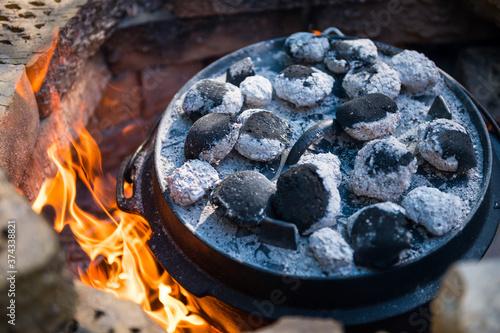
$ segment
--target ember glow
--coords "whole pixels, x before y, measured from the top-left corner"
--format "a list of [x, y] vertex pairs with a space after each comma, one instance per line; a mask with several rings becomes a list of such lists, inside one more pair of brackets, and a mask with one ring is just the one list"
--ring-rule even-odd
[[[80, 136], [77, 142], [67, 135], [69, 144], [55, 143], [48, 149], [48, 154], [58, 169], [57, 175], [44, 183], [32, 208], [39, 214], [45, 205], [51, 205], [56, 211], [55, 228], [59, 233], [67, 224], [71, 228], [83, 250], [90, 256], [91, 263], [87, 272], [80, 272], [81, 281], [88, 285], [142, 305], [144, 311], [169, 332], [179, 331], [206, 332], [208, 327], [205, 321], [197, 314], [197, 310], [190, 297], [159, 265], [147, 245], [151, 230], [146, 220], [137, 215], [125, 213], [117, 208], [115, 197], [115, 187], [116, 181], [113, 177], [104, 175], [101, 166], [101, 156], [98, 146], [82, 125], [77, 130]], [[75, 202], [77, 187], [77, 178], [85, 184], [102, 213], [97, 217], [81, 209]], [[125, 190], [132, 193], [129, 185]]]

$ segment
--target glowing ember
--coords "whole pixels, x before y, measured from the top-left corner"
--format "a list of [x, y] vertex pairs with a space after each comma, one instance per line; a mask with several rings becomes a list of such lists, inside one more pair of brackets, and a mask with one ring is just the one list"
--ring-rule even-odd
[[[79, 272], [84, 283], [122, 298], [141, 304], [147, 313], [169, 332], [175, 331], [187, 327], [192, 331], [207, 331], [208, 326], [202, 318], [196, 314], [197, 310], [191, 299], [158, 264], [147, 245], [151, 232], [149, 225], [142, 217], [120, 211], [115, 203], [115, 179], [104, 175], [101, 168], [101, 156], [97, 145], [82, 125], [76, 129], [80, 136], [78, 143], [66, 135], [71, 144], [54, 143], [48, 150], [48, 154], [59, 170], [57, 175], [44, 183], [37, 199], [32, 206], [38, 214], [46, 204], [52, 206], [56, 210], [55, 228], [59, 233], [67, 224], [71, 228], [83, 250], [88, 254], [92, 261], [87, 272]], [[75, 202], [77, 177], [84, 183], [92, 195], [95, 202], [102, 210], [108, 218], [98, 218], [78, 207]], [[181, 297], [187, 304], [180, 302]]]

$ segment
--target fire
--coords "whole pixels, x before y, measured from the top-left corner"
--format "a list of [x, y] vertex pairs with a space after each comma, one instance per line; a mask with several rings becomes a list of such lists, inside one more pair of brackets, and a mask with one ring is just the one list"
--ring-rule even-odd
[[[197, 313], [196, 307], [190, 298], [161, 267], [156, 261], [146, 242], [152, 233], [146, 220], [139, 216], [120, 211], [117, 207], [115, 199], [115, 179], [110, 176], [105, 176], [101, 168], [101, 156], [98, 146], [82, 125], [77, 130], [80, 136], [78, 141], [72, 140], [68, 133], [66, 137], [71, 144], [63, 144], [59, 141], [51, 145], [48, 151], [50, 158], [57, 166], [58, 171], [55, 177], [45, 181], [32, 208], [39, 214], [45, 205], [51, 205], [56, 211], [55, 228], [59, 233], [67, 224], [71, 228], [83, 250], [89, 255], [91, 262], [88, 270], [80, 273], [81, 281], [88, 285], [142, 305], [145, 312], [169, 332], [188, 327], [192, 331], [207, 331], [208, 325]], [[75, 202], [78, 179], [85, 184], [105, 218], [98, 218], [80, 208]], [[180, 302], [181, 297], [187, 304]]]

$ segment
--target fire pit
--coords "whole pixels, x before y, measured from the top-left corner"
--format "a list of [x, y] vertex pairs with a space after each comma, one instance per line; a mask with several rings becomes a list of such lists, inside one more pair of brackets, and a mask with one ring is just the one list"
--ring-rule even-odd
[[[167, 138], [178, 137], [187, 129], [173, 121], [183, 97], [193, 85], [203, 79], [211, 79], [225, 73], [228, 67], [247, 57], [255, 59], [255, 72], [260, 75], [267, 72], [278, 73], [288, 66], [283, 50], [285, 39], [281, 38], [249, 46], [217, 61], [199, 73], [178, 92], [160, 120], [155, 142], [148, 150], [141, 152], [143, 145], [138, 149], [138, 153], [123, 162], [117, 185], [117, 201], [121, 209], [143, 215], [149, 222], [153, 230], [150, 247], [164, 268], [187, 290], [197, 298], [200, 305], [209, 315], [213, 314], [226, 330], [251, 329], [284, 315], [328, 316], [338, 319], [352, 327], [374, 323], [412, 310], [432, 299], [444, 270], [455, 260], [467, 258], [480, 258], [489, 246], [499, 221], [492, 208], [499, 195], [495, 181], [498, 168], [492, 167], [494, 160], [489, 136], [479, 112], [463, 90], [451, 78], [442, 77], [449, 91], [463, 107], [470, 118], [470, 130], [474, 131], [475, 145], [483, 148], [476, 151], [479, 171], [482, 176], [476, 183], [477, 189], [463, 224], [441, 239], [427, 238], [426, 249], [393, 267], [381, 270], [358, 269], [346, 276], [338, 274], [327, 276], [321, 273], [301, 274], [294, 270], [288, 272], [282, 268], [265, 267], [241, 260], [226, 252], [189, 226], [185, 212], [170, 197], [165, 178], [168, 174], [165, 159], [177, 153], [174, 146], [181, 147], [184, 140], [165, 142]], [[314, 135], [297, 139], [301, 132], [292, 139], [300, 143], [292, 149], [292, 154], [299, 154], [322, 135], [336, 134], [331, 125], [324, 128], [320, 123], [306, 133]], [[130, 199], [123, 196], [124, 177], [129, 175], [131, 164], [134, 169], [133, 179], [134, 193]], [[391, 57], [402, 51], [382, 43], [375, 43], [381, 57]], [[254, 167], [271, 178], [280, 173], [280, 162], [270, 166]], [[310, 122], [303, 126], [303, 130], [321, 118], [310, 117]], [[349, 37], [328, 36], [337, 40], [353, 40]], [[228, 168], [224, 177], [235, 171]], [[352, 206], [351, 215], [359, 207]], [[321, 144], [314, 149], [322, 150]], [[174, 165], [179, 162], [168, 161]]]

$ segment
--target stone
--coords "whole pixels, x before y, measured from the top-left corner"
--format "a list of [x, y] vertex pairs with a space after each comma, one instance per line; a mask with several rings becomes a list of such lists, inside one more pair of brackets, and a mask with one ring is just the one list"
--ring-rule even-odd
[[2, 16], [9, 22], [1, 25], [0, 31], [2, 42], [0, 46], [0, 62], [6, 64], [18, 64], [26, 66], [27, 75], [32, 85], [38, 104], [40, 117], [44, 118], [51, 112], [54, 105], [57, 101], [52, 100], [54, 91], [58, 92], [61, 98], [68, 92], [89, 58], [96, 54], [100, 47], [110, 35], [119, 19], [125, 14], [127, 7], [132, 4], [132, 0], [106, 1], [73, 0], [64, 2], [56, 1], [39, 1], [17, 0], [12, 2], [12, 6], [3, 10]]
[[107, 333], [111, 332], [118, 333], [162, 333], [166, 330], [160, 326], [151, 318], [146, 314], [140, 305], [127, 300], [119, 299], [108, 293], [85, 285], [80, 282], [75, 282], [77, 297], [77, 301], [76, 311], [74, 317], [74, 324], [77, 329], [71, 332], [80, 333]]
[[[30, 204], [23, 198], [9, 182], [4, 172], [0, 169], [0, 256], [5, 259], [0, 262], [0, 291], [3, 295], [0, 299], [0, 305], [4, 311], [4, 320], [0, 321], [0, 332], [31, 332], [35, 333], [50, 332], [56, 332], [73, 317], [75, 306], [75, 293], [72, 279], [65, 265], [64, 254], [59, 245], [55, 232], [41, 216], [36, 214], [31, 208]], [[15, 300], [15, 326], [8, 324], [8, 320], [13, 319], [5, 315], [7, 307], [10, 306], [11, 300]], [[15, 294], [9, 297], [8, 292], [12, 289]], [[9, 253], [13, 261], [8, 261]], [[16, 278], [8, 280], [13, 274]]]
[[4, 169], [12, 183], [19, 186], [32, 151], [38, 137], [39, 125], [38, 109], [34, 95], [23, 65], [0, 65], [0, 124], [1, 128], [0, 135], [0, 166]]
[[74, 138], [78, 137], [77, 129], [75, 125], [80, 124], [83, 126], [87, 124], [90, 115], [95, 109], [102, 95], [110, 76], [102, 57], [98, 55], [88, 61], [82, 71], [83, 75], [78, 79], [64, 98], [54, 105], [51, 116], [41, 121], [39, 134], [34, 147], [33, 152], [27, 165], [20, 187], [25, 197], [30, 201], [34, 201], [44, 180], [55, 175], [56, 167], [47, 154], [47, 150], [51, 144], [57, 141], [62, 142], [67, 141], [66, 134], [70, 134]]
[[430, 307], [432, 315], [431, 328], [432, 333], [451, 333], [496, 332], [500, 331], [500, 277], [498, 273], [500, 261], [496, 260], [485, 260], [477, 263], [473, 262], [460, 262], [453, 265], [445, 275], [438, 294], [432, 302]]
[[217, 211], [230, 221], [241, 227], [252, 227], [260, 224], [266, 215], [266, 211], [269, 199], [275, 191], [275, 185], [260, 173], [255, 171], [246, 170], [235, 173], [227, 177], [216, 187], [211, 196], [211, 201], [214, 205], [218, 206]]
[[342, 324], [330, 318], [312, 318], [295, 316], [297, 317], [282, 317], [274, 323], [268, 326], [256, 330], [255, 333], [301, 333], [305, 332], [312, 333], [340, 333], [344, 332]]
[[295, 251], [298, 248], [299, 236], [298, 230], [295, 224], [281, 221], [269, 218], [265, 218], [260, 225], [259, 240], [261, 243]]

